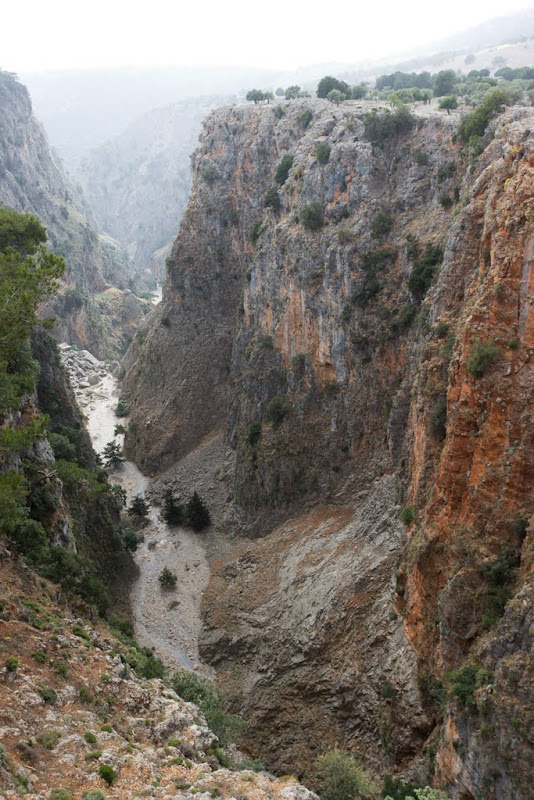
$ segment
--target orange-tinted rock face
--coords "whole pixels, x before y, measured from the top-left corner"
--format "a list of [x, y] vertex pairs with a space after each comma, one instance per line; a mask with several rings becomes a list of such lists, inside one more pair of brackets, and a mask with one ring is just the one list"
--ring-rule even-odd
[[[407, 570], [405, 632], [418, 651], [422, 667], [441, 679], [446, 670], [457, 669], [466, 660], [492, 672], [500, 670], [500, 658], [482, 657], [486, 650], [499, 643], [508, 620], [500, 625], [494, 612], [497, 593], [513, 593], [522, 583], [514, 581], [521, 557], [528, 558], [528, 548], [523, 542], [526, 526], [534, 511], [532, 415], [534, 411], [534, 372], [531, 366], [532, 328], [531, 287], [534, 187], [531, 153], [533, 145], [526, 118], [504, 124], [482, 158], [486, 164], [474, 188], [473, 200], [459, 216], [454, 231], [455, 247], [447, 259], [433, 300], [431, 315], [449, 322], [456, 339], [448, 373], [446, 437], [429, 476], [425, 472], [424, 436], [415, 416], [428, 420], [433, 409], [425, 390], [431, 379], [431, 360], [422, 363], [410, 425], [413, 431], [411, 496], [417, 506], [419, 522], [412, 549], [416, 564]], [[517, 731], [507, 756], [494, 742], [510, 737], [510, 719], [493, 719], [500, 703], [506, 703], [506, 690], [492, 675], [478, 678], [493, 686], [478, 712], [479, 719], [467, 725], [461, 711], [459, 735], [446, 726], [440, 771], [443, 784], [458, 788], [455, 797], [526, 797], [519, 787], [531, 754], [531, 747]], [[498, 347], [488, 365], [476, 361], [476, 340]], [[491, 747], [494, 751], [495, 786], [487, 784]], [[511, 794], [514, 785], [506, 759], [515, 761], [517, 795]], [[484, 763], [479, 777], [469, 759], [474, 759], [473, 748]], [[487, 568], [504, 561], [510, 567], [491, 577]], [[458, 751], [451, 760], [445, 751], [456, 739]], [[525, 647], [524, 638], [516, 631], [518, 654]], [[479, 736], [476, 729], [485, 725], [492, 735]], [[523, 686], [532, 703], [532, 686]]]
[[[167, 294], [145, 345], [132, 351], [126, 387], [142, 428], [129, 446], [141, 464], [153, 470], [165, 467], [223, 424], [237, 457], [227, 490], [236, 512], [231, 532], [251, 538], [215, 566], [204, 604], [206, 628], [202, 649], [234, 701], [251, 718], [250, 736], [280, 769], [301, 769], [329, 742], [339, 741], [386, 770], [425, 782], [437, 742], [436, 777], [458, 797], [485, 800], [491, 768], [487, 741], [497, 748], [502, 777], [495, 798], [522, 798], [530, 746], [523, 737], [516, 745], [490, 694], [495, 675], [495, 697], [511, 703], [503, 687], [510, 660], [528, 661], [528, 608], [513, 616], [513, 601], [501, 617], [507, 598], [521, 589], [529, 557], [526, 530], [532, 511], [532, 321], [530, 289], [533, 247], [532, 110], [518, 108], [505, 113], [487, 150], [473, 163], [453, 142], [454, 118], [428, 118], [380, 150], [369, 145], [355, 107], [310, 102], [315, 118], [303, 131], [298, 102], [277, 122], [270, 109], [225, 109], [209, 118], [195, 164], [196, 178], [191, 203], [177, 241]], [[276, 211], [262, 204], [284, 150], [295, 156]], [[464, 667], [473, 661], [473, 691], [466, 708], [456, 707], [454, 675], [441, 687], [446, 672]], [[318, 203], [324, 224], [311, 231], [300, 222], [302, 206]], [[485, 739], [469, 719], [485, 707], [495, 728]], [[520, 777], [513, 783], [498, 738], [502, 733]], [[332, 149], [327, 166], [316, 163], [316, 142], [325, 138]], [[445, 211], [438, 199], [444, 193], [461, 198], [452, 211]], [[210, 163], [219, 175], [207, 188], [201, 176]], [[254, 248], [247, 239], [252, 223], [263, 221]], [[400, 522], [401, 509], [412, 506], [414, 521], [404, 527]], [[508, 626], [512, 640], [503, 651], [499, 625]], [[413, 152], [427, 153], [429, 165], [416, 165]], [[437, 172], [446, 163], [449, 176], [440, 184]], [[449, 711], [440, 740], [442, 707]], [[523, 705], [533, 694], [524, 682]], [[521, 714], [515, 728], [528, 729]]]

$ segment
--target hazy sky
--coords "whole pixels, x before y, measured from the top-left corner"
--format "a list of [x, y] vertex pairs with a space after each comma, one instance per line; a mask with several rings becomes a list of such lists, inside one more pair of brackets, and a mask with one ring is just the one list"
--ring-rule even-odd
[[72, 68], [196, 64], [245, 65], [284, 69], [329, 61], [349, 62], [407, 52], [411, 47], [442, 38], [490, 18], [533, 6], [530, 0], [447, 0], [440, 2], [416, 0], [384, 0], [358, 4], [357, 0], [299, 0], [267, 0], [261, 3], [250, 0], [174, 0], [151, 0], [141, 3], [136, 0], [26, 0], [3, 4], [0, 33], [0, 67], [15, 72]]

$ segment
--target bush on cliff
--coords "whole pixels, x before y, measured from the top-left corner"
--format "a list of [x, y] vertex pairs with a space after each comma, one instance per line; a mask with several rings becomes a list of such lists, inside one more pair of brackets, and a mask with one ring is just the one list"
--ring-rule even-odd
[[280, 186], [284, 184], [288, 177], [289, 171], [292, 167], [294, 158], [291, 154], [285, 154], [282, 158], [278, 164], [276, 169], [274, 178], [276, 183]]
[[490, 367], [501, 355], [501, 349], [491, 340], [483, 342], [478, 337], [472, 345], [466, 367], [469, 373], [478, 379], [484, 375]]
[[501, 89], [496, 89], [487, 95], [480, 105], [470, 114], [463, 118], [458, 131], [458, 136], [462, 142], [472, 144], [476, 143], [477, 138], [483, 136], [490, 121], [499, 111], [499, 110], [509, 102], [509, 96], [507, 92]]
[[227, 701], [223, 693], [218, 690], [211, 681], [193, 672], [182, 670], [175, 673], [171, 681], [171, 685], [178, 695], [188, 702], [196, 704], [203, 713], [209, 726], [219, 739], [220, 745], [225, 746], [236, 740], [243, 730], [245, 723], [241, 717], [227, 713]]
[[114, 414], [118, 417], [125, 417], [129, 415], [129, 410], [125, 402], [121, 398], [117, 404], [114, 410]]
[[251, 226], [250, 233], [250, 239], [253, 245], [256, 245], [258, 239], [262, 228], [262, 220], [258, 220]]
[[394, 136], [399, 136], [409, 132], [414, 127], [416, 120], [409, 110], [406, 106], [401, 106], [393, 112], [387, 111], [380, 114], [375, 111], [364, 116], [365, 137], [376, 146], [382, 146], [389, 139]]
[[272, 208], [275, 211], [279, 211], [281, 203], [279, 194], [277, 190], [274, 186], [269, 189], [265, 195], [264, 200], [264, 206]]
[[317, 787], [322, 800], [370, 800], [379, 796], [378, 790], [376, 785], [363, 766], [355, 758], [336, 748], [325, 752], [317, 761]]
[[318, 203], [314, 203], [306, 204], [301, 207], [299, 214], [299, 220], [304, 227], [309, 230], [316, 230], [322, 227], [323, 223], [322, 211]]
[[328, 163], [330, 156], [331, 148], [326, 142], [322, 141], [322, 142], [317, 143], [315, 152], [316, 158], [319, 164], [324, 165]]

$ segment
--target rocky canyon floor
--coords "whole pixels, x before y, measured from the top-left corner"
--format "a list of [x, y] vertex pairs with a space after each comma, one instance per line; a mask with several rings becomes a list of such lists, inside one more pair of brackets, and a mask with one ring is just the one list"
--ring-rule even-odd
[[[137, 551], [134, 556], [138, 569], [138, 575], [132, 587], [130, 599], [136, 638], [141, 645], [153, 648], [158, 657], [171, 667], [201, 668], [198, 652], [198, 639], [201, 625], [200, 608], [201, 595], [209, 579], [209, 569], [204, 542], [196, 533], [181, 527], [170, 528], [161, 518], [159, 510], [152, 506]], [[99, 361], [87, 351], [80, 351], [63, 344], [61, 348], [63, 362], [68, 370], [78, 403], [86, 418], [87, 427], [95, 450], [100, 454], [108, 442], [113, 441], [122, 444], [123, 436], [114, 434], [116, 424], [127, 425], [127, 419], [116, 417], [114, 410], [119, 400], [117, 380], [108, 365]], [[127, 462], [111, 472], [110, 480], [126, 489], [128, 506], [136, 495], [145, 495], [150, 485], [150, 479], [141, 473], [134, 463]], [[177, 576], [176, 590], [162, 592], [157, 578], [165, 566]]]

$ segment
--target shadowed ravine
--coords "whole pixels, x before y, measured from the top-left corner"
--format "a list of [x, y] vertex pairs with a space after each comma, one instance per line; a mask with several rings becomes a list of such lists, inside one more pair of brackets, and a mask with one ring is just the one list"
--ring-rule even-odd
[[[136, 638], [141, 645], [150, 647], [171, 667], [181, 666], [191, 669], [199, 668], [198, 639], [201, 624], [200, 611], [200, 599], [209, 577], [209, 570], [202, 541], [191, 531], [179, 527], [170, 528], [160, 518], [158, 510], [151, 508], [147, 527], [143, 531], [144, 537], [134, 557], [139, 569], [139, 574], [131, 590], [131, 604]], [[107, 443], [114, 440], [122, 444], [123, 436], [114, 436], [114, 429], [118, 422], [127, 424], [127, 420], [117, 418], [114, 413], [118, 400], [117, 382], [105, 363], [99, 362], [85, 351], [76, 351], [62, 345], [63, 360], [69, 371], [79, 405], [86, 417], [88, 430], [95, 450], [101, 453]], [[122, 466], [111, 472], [110, 481], [118, 483], [126, 490], [128, 506], [136, 494], [144, 495], [151, 480], [141, 473], [134, 463], [126, 461]], [[178, 578], [176, 590], [163, 593], [158, 582], [158, 575], [166, 565]]]

